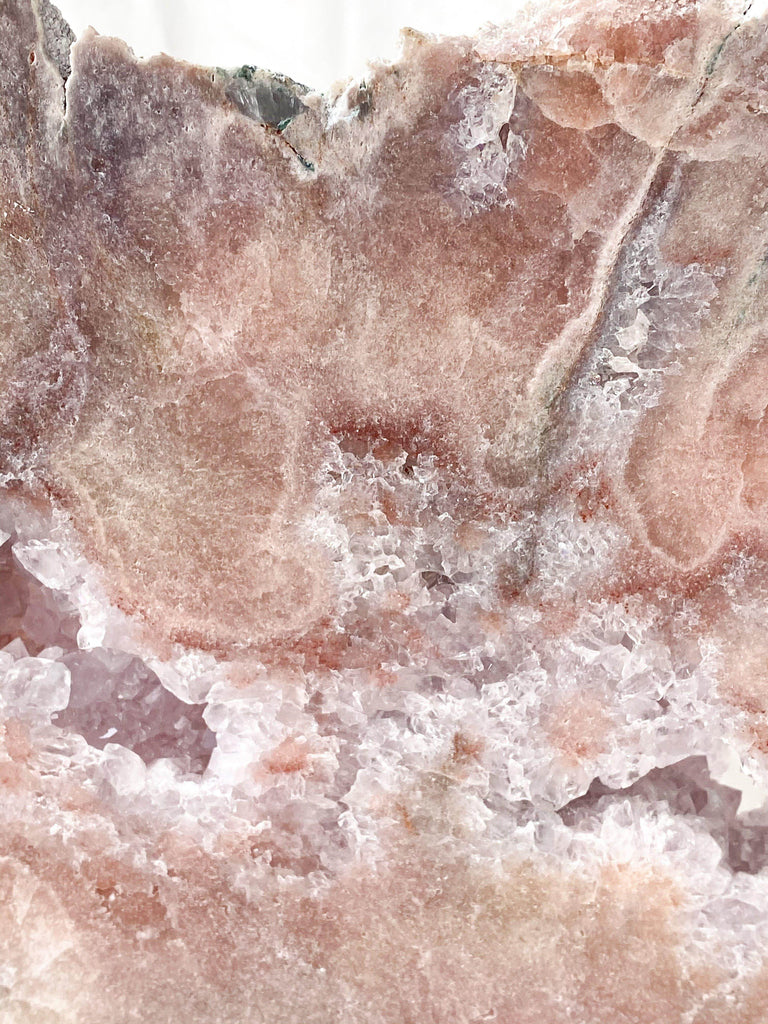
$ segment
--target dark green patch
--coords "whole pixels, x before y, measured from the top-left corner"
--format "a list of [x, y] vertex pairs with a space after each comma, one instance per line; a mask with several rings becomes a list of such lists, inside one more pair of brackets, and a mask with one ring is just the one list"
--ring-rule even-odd
[[307, 109], [300, 98], [309, 91], [303, 86], [282, 75], [277, 75], [252, 66], [244, 65], [233, 72], [225, 73], [228, 80], [224, 90], [227, 98], [247, 117], [276, 129], [282, 131], [298, 116]]

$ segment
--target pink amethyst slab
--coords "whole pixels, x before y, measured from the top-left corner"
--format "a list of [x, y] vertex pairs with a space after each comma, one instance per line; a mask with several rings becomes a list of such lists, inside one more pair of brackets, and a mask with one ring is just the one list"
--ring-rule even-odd
[[260, 68], [203, 69], [162, 56], [139, 61], [123, 43], [89, 31], [77, 41], [49, 0], [0, 0], [0, 1022], [14, 1024], [766, 1024], [768, 1001], [768, 30], [764, 4], [718, 0], [550, 0], [470, 39], [403, 34], [403, 58], [322, 94]]

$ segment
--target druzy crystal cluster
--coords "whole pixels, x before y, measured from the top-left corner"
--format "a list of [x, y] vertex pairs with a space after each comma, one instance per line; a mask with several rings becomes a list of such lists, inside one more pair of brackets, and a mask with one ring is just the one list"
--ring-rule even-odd
[[162, 56], [140, 61], [117, 39], [73, 35], [49, 0], [0, 0], [0, 1022], [18, 1024], [766, 1024], [768, 998], [768, 29], [758, 5], [720, 0], [551, 0], [471, 39], [404, 34], [402, 58], [322, 94], [259, 68], [202, 69]]

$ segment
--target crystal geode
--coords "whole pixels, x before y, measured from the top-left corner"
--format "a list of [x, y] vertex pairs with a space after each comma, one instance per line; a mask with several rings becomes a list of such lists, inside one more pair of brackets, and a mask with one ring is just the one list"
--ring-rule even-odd
[[0, 0], [0, 1021], [16, 1024], [766, 1024], [768, 994], [768, 29], [756, 6], [717, 0], [557, 0], [468, 40], [404, 34], [402, 59], [322, 94], [260, 69], [207, 70], [162, 57], [138, 61], [123, 43], [88, 32], [77, 42], [49, 0]]

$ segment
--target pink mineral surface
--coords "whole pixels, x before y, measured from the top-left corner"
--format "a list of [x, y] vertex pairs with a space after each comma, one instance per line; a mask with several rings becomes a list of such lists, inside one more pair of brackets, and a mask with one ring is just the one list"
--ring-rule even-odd
[[50, 0], [0, 0], [0, 1022], [30, 1024], [767, 1024], [768, 1002], [768, 30], [764, 6], [720, 0], [550, 0], [470, 39], [404, 33], [402, 58], [322, 94], [260, 68], [202, 69], [162, 56], [139, 61], [123, 43], [89, 31], [77, 42]]

